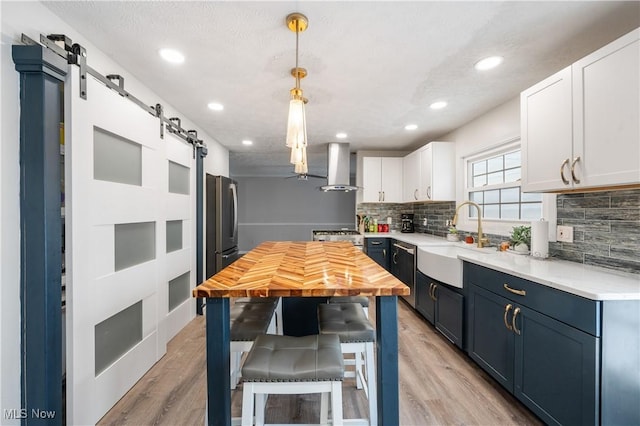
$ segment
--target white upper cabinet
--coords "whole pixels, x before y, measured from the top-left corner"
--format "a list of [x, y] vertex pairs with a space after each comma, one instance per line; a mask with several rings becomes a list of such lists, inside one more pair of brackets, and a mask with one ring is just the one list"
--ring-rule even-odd
[[451, 201], [455, 200], [455, 144], [448, 142], [431, 142], [424, 147], [421, 151], [420, 164], [420, 178], [422, 195], [424, 200], [433, 201]]
[[524, 191], [550, 192], [613, 186], [632, 185], [640, 183], [640, 28], [624, 36], [525, 91], [521, 95], [523, 172], [522, 185]]
[[640, 183], [640, 28], [579, 61], [572, 66], [574, 103], [573, 118], [574, 137], [573, 150], [573, 158], [577, 158], [574, 182], [577, 186], [591, 187]]
[[571, 67], [568, 67], [521, 93], [521, 141], [522, 163], [522, 186], [525, 191], [541, 191], [562, 187], [570, 184], [569, 171], [569, 164], [572, 153], [572, 102]]
[[403, 202], [414, 202], [420, 200], [419, 192], [420, 182], [420, 149], [407, 155], [403, 159]]
[[404, 164], [403, 185], [405, 189], [403, 198], [404, 202], [427, 201], [448, 201], [455, 200], [455, 144], [447, 142], [432, 142], [404, 157]]
[[390, 202], [397, 203], [402, 202], [403, 157], [363, 157], [363, 202]]

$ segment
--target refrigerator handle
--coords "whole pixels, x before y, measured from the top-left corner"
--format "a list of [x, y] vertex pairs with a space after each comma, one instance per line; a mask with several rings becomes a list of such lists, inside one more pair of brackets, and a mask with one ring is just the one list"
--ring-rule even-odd
[[235, 240], [237, 235], [238, 223], [238, 212], [237, 205], [238, 207], [237, 191], [237, 187], [235, 183], [230, 184], [230, 186], [232, 192], [233, 206], [233, 223], [232, 236]]

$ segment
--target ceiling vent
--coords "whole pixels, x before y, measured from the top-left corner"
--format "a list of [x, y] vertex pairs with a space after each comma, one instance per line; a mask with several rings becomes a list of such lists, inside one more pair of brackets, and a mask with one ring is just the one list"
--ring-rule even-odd
[[350, 184], [350, 151], [348, 143], [328, 143], [327, 159], [328, 163], [327, 172], [327, 185], [321, 187], [320, 189], [324, 191], [340, 191], [344, 192], [355, 191], [359, 188]]

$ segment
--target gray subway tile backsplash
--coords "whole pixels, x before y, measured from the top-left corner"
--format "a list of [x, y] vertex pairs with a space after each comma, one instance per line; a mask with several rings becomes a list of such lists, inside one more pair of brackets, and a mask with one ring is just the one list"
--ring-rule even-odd
[[557, 196], [558, 216], [558, 225], [574, 226], [574, 243], [550, 242], [550, 253], [557, 258], [627, 272], [640, 273], [640, 213], [640, 188], [631, 190], [596, 192], [579, 194], [562, 194]]
[[[550, 254], [559, 259], [612, 269], [619, 271], [640, 274], [640, 188], [627, 190], [596, 192], [577, 194], [558, 194], [557, 199], [557, 224], [574, 227], [574, 243], [550, 242]], [[445, 237], [447, 230], [446, 221], [452, 219], [455, 212], [455, 202], [438, 202], [434, 203], [390, 204], [365, 203], [357, 205], [357, 213], [377, 218], [384, 223], [389, 215], [393, 221], [391, 229], [400, 231], [400, 213], [414, 213], [415, 231]], [[498, 235], [488, 235], [491, 242], [496, 244], [509, 238]], [[428, 226], [421, 225], [426, 216]]]

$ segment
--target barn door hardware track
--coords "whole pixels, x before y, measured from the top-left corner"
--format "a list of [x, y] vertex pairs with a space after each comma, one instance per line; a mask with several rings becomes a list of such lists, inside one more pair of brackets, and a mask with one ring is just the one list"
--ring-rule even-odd
[[42, 45], [66, 60], [68, 64], [77, 65], [80, 70], [80, 98], [87, 100], [87, 74], [95, 78], [107, 87], [135, 104], [153, 116], [158, 118], [160, 122], [160, 138], [164, 138], [165, 127], [168, 132], [175, 135], [191, 145], [194, 150], [194, 156], [196, 148], [201, 148], [202, 155], [206, 156], [207, 152], [206, 145], [202, 140], [197, 138], [197, 131], [182, 128], [180, 119], [176, 117], [168, 118], [164, 116], [164, 110], [162, 104], [149, 105], [134, 96], [125, 89], [124, 77], [118, 74], [108, 74], [104, 76], [87, 64], [87, 50], [78, 43], [73, 43], [71, 39], [63, 34], [40, 35], [40, 44], [26, 35], [22, 33], [21, 42], [25, 45]]

